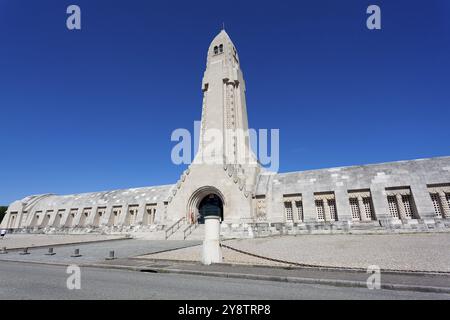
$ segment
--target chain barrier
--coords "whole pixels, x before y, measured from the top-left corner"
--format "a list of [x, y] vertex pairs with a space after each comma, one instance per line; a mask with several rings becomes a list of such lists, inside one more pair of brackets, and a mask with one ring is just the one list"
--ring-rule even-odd
[[[284, 260], [267, 257], [245, 251], [238, 249], [232, 247], [221, 243], [220, 246], [242, 254], [266, 260], [294, 266], [306, 268], [329, 269], [343, 271], [347, 270], [356, 271], [361, 271], [366, 272], [366, 269], [362, 268], [354, 267], [342, 267], [330, 266], [311, 264], [301, 263]], [[400, 273], [398, 272], [419, 273], [426, 273], [449, 274], [449, 272], [443, 271], [428, 271], [422, 270], [388, 269], [381, 269], [382, 271], [387, 272], [393, 272]]]

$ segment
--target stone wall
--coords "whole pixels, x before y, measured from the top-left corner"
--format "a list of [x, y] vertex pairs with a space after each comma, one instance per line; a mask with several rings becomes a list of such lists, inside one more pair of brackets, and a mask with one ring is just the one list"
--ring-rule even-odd
[[[450, 156], [370, 165], [345, 167], [278, 174], [265, 172], [259, 175], [254, 191], [249, 197], [240, 196], [239, 188], [235, 183], [217, 184], [221, 194], [225, 199], [223, 230], [223, 235], [244, 237], [283, 234], [322, 233], [338, 233], [361, 230], [412, 230], [417, 231], [446, 230], [450, 225]], [[31, 196], [11, 204], [0, 227], [31, 232], [99, 232], [159, 231], [181, 217], [186, 204], [181, 202], [177, 211], [170, 200], [177, 185], [151, 187], [63, 196], [49, 195]], [[204, 178], [220, 181], [212, 175], [203, 175], [202, 179], [194, 179], [199, 186]], [[188, 199], [191, 195], [187, 194], [181, 199]], [[230, 197], [233, 192], [238, 196]], [[245, 208], [246, 213], [240, 213]]]

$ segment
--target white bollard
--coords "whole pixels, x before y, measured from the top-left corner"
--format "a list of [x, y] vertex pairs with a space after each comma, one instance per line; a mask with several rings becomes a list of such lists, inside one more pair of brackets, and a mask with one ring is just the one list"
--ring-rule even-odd
[[203, 243], [202, 262], [205, 265], [209, 265], [213, 263], [222, 263], [222, 254], [220, 244], [220, 216], [205, 216], [205, 238]]

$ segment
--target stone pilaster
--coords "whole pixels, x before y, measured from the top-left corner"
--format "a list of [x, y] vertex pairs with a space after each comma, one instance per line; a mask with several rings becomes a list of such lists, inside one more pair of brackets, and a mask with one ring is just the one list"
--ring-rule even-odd
[[70, 213], [70, 208], [65, 208], [61, 218], [60, 221], [60, 225], [61, 227], [65, 227], [66, 226], [66, 222]]
[[399, 193], [398, 193], [394, 196], [396, 196], [398, 210], [399, 214], [399, 217], [402, 221], [403, 222], [407, 221], [406, 213], [402, 198], [402, 195]]
[[25, 223], [25, 227], [31, 227], [31, 225], [34, 219], [36, 212], [35, 210], [32, 210], [30, 211]]
[[370, 219], [366, 217], [365, 205], [364, 204], [363, 198], [360, 194], [357, 198], [358, 200], [358, 204], [360, 215], [361, 221], [369, 221]]
[[102, 226], [109, 226], [109, 224], [111, 217], [113, 213], [113, 207], [112, 205], [108, 205], [106, 208], [105, 213], [101, 218], [99, 223], [101, 227]]
[[339, 188], [335, 190], [335, 203], [337, 216], [337, 220], [342, 221], [352, 221], [351, 208], [350, 208], [348, 191], [344, 188]]
[[55, 220], [57, 219], [58, 211], [59, 210], [55, 209], [48, 222], [48, 227], [53, 227]]
[[302, 193], [303, 204], [304, 216], [304, 222], [309, 223], [313, 222], [317, 222], [317, 216], [315, 204], [315, 200], [313, 192], [306, 192]]
[[391, 217], [389, 213], [389, 209], [387, 199], [386, 193], [383, 187], [381, 186], [373, 186], [370, 188], [371, 196], [372, 196], [373, 208], [375, 212], [376, 217], [378, 220], [382, 220], [391, 219]]
[[328, 200], [325, 196], [324, 198], [322, 198], [324, 213], [324, 220], [328, 222], [332, 220], [331, 217], [330, 206], [329, 208]]
[[81, 219], [82, 221], [82, 216], [84, 213], [84, 208], [79, 208], [76, 215], [75, 216], [73, 220], [72, 225], [73, 227], [77, 227], [79, 226]]
[[137, 210], [138, 211], [136, 214], [135, 221], [134, 225], [142, 225], [144, 220], [144, 215], [147, 214], [146, 211], [146, 204], [145, 202], [141, 202], [138, 207]]
[[410, 186], [411, 190], [411, 198], [412, 200], [411, 207], [414, 213], [421, 219], [432, 219], [435, 217], [435, 213], [432, 200], [431, 199], [430, 194], [426, 185], [427, 184], [421, 184], [417, 183]]
[[85, 222], [85, 226], [93, 226], [95, 218], [97, 214], [98, 207], [96, 206], [92, 206], [91, 211], [89, 215], [86, 219]]
[[293, 217], [293, 221], [294, 223], [298, 223], [299, 222], [297, 210], [296, 204], [295, 202], [297, 201], [290, 201], [291, 203]]
[[440, 191], [442, 192], [439, 192], [439, 196], [441, 204], [441, 209], [442, 207], [443, 213], [442, 211], [443, 218], [450, 218], [450, 209], [449, 204], [448, 204], [446, 195], [444, 191]]
[[121, 211], [122, 209], [120, 216], [119, 215], [119, 220], [117, 224], [120, 226], [126, 225], [125, 224], [125, 222], [128, 216], [129, 205], [128, 204], [124, 204], [126, 205], [123, 205]]
[[16, 225], [16, 226], [14, 227], [19, 228], [24, 226], [21, 226], [21, 222], [23, 218], [24, 213], [23, 210], [20, 210], [18, 213], [18, 215]]

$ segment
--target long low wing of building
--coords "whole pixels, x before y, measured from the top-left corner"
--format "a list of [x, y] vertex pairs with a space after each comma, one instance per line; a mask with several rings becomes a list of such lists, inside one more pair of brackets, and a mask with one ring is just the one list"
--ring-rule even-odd
[[273, 223], [310, 223], [343, 221], [362, 222], [379, 221], [397, 224], [415, 224], [419, 220], [424, 220], [434, 224], [434, 219], [450, 218], [450, 157], [411, 160], [360, 166], [355, 166], [287, 173], [261, 175], [255, 193], [255, 216], [262, 220], [267, 218]]
[[[252, 207], [251, 220], [244, 219], [238, 224], [246, 226], [253, 223], [266, 223], [270, 225], [283, 225], [314, 228], [319, 228], [330, 224], [349, 223], [353, 225], [364, 224], [368, 226], [393, 225], [403, 226], [428, 223], [433, 226], [438, 220], [448, 224], [450, 216], [450, 157], [437, 158], [413, 160], [369, 165], [344, 167], [277, 174], [268, 172], [260, 174], [252, 198]], [[166, 226], [180, 218], [168, 216], [166, 209], [171, 200], [172, 189], [177, 185], [159, 186], [59, 196], [48, 194], [27, 197], [11, 204], [2, 223], [2, 228], [14, 229], [77, 228], [98, 228], [152, 226]], [[223, 228], [230, 230], [237, 222], [228, 223], [227, 218], [228, 212], [225, 204]]]
[[110, 226], [132, 226], [138, 224], [148, 225], [157, 224], [163, 219], [168, 195], [172, 185], [137, 188], [121, 190], [77, 194], [60, 196], [51, 194], [29, 196], [21, 200], [13, 202], [9, 207], [6, 215], [2, 222], [2, 228], [38, 228], [65, 228], [88, 227], [92, 228]]

